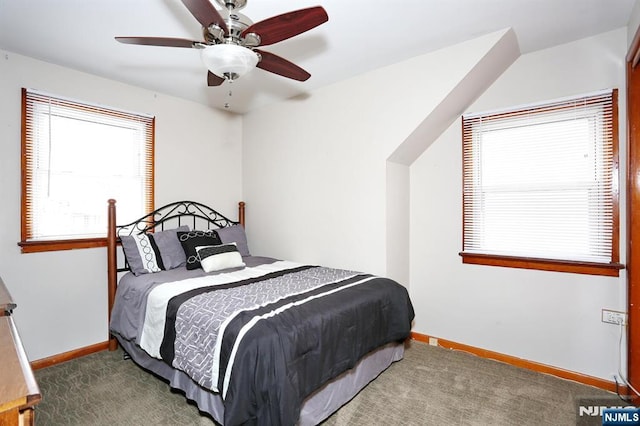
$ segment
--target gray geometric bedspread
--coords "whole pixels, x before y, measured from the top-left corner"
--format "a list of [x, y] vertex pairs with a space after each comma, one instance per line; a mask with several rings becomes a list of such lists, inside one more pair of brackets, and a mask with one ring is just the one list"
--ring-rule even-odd
[[[178, 309], [175, 325], [174, 353], [172, 362], [173, 366], [187, 373], [192, 379], [205, 388], [217, 391], [221, 344], [220, 339], [227, 324], [241, 312], [255, 309], [291, 296], [305, 292], [330, 283], [334, 283], [356, 275], [356, 272], [322, 267], [316, 267], [282, 275], [245, 285], [222, 289], [216, 288], [200, 293], [181, 303]], [[163, 354], [163, 358], [168, 361], [170, 357]]]
[[[264, 263], [227, 274], [208, 276], [191, 270], [187, 280], [170, 281], [178, 272], [166, 271], [119, 288], [110, 328], [125, 338], [136, 342], [150, 354], [185, 372], [202, 387], [219, 392], [224, 402], [224, 425], [254, 424], [259, 425], [293, 425], [298, 421], [303, 400], [326, 382], [350, 369], [367, 353], [390, 342], [403, 340], [409, 337], [414, 311], [406, 289], [393, 280], [350, 271], [277, 261]], [[152, 352], [143, 344], [144, 324], [155, 323], [148, 318], [157, 318]], [[152, 294], [165, 293], [163, 301], [154, 305]], [[152, 311], [163, 313], [147, 318]], [[169, 278], [161, 278], [160, 274], [168, 274]]]

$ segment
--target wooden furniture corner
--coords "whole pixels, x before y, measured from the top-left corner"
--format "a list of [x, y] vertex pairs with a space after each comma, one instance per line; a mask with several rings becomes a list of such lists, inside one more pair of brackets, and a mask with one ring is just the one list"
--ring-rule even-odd
[[0, 276], [0, 316], [4, 316], [11, 315], [12, 311], [17, 307]]
[[1, 426], [25, 425], [35, 425], [34, 407], [41, 399], [41, 394], [11, 315], [12, 311], [16, 306], [0, 278], [0, 366], [0, 422]]

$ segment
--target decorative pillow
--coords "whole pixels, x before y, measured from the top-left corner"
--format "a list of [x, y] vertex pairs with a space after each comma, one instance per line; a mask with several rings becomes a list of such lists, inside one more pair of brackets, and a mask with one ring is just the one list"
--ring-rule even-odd
[[186, 256], [186, 269], [191, 270], [196, 269], [201, 267], [196, 247], [204, 246], [221, 245], [222, 243], [218, 234], [215, 230], [210, 230], [208, 231], [200, 231], [178, 232], [177, 235]]
[[242, 256], [250, 256], [247, 240], [244, 227], [241, 225], [234, 225], [227, 227], [216, 230], [221, 240], [224, 244], [235, 242], [237, 245], [238, 250]]
[[235, 243], [231, 243], [227, 244], [210, 246], [200, 246], [196, 248], [197, 252], [202, 268], [206, 272], [210, 272], [239, 267], [244, 267], [245, 265]]
[[183, 226], [174, 229], [152, 233], [145, 233], [121, 237], [121, 241], [126, 259], [133, 274], [137, 276], [142, 274], [151, 273], [172, 269], [182, 266], [186, 263], [186, 257], [177, 236], [177, 232], [184, 232], [189, 230], [188, 226]]

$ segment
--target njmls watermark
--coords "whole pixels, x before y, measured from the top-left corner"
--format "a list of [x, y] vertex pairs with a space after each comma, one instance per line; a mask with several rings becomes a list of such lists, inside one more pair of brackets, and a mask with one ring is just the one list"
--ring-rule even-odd
[[615, 426], [619, 425], [640, 426], [640, 408], [634, 406], [618, 398], [582, 398], [577, 401], [576, 413], [577, 417], [576, 425], [580, 426]]
[[605, 409], [602, 415], [602, 424], [607, 426], [612, 425], [640, 425], [640, 408], [633, 408], [626, 407], [622, 408], [613, 408]]

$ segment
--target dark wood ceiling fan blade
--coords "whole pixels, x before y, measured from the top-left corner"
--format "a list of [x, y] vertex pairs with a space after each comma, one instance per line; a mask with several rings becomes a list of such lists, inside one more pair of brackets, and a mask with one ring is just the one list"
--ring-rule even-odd
[[185, 39], [178, 38], [156, 37], [115, 37], [116, 40], [122, 43], [129, 44], [154, 46], [175, 47], [191, 48], [202, 42]]
[[242, 34], [243, 38], [247, 33], [255, 33], [259, 35], [261, 39], [260, 46], [273, 44], [310, 30], [323, 23], [328, 21], [328, 16], [325, 10], [320, 6], [316, 6], [287, 13], [266, 19], [249, 26]]
[[255, 49], [255, 51], [261, 55], [261, 59], [256, 66], [264, 70], [289, 78], [300, 81], [306, 81], [311, 75], [306, 71], [300, 67], [277, 55], [267, 52]]
[[208, 86], [220, 86], [225, 80], [225, 79], [214, 74], [210, 71], [209, 71], [207, 76], [207, 80]]
[[228, 28], [224, 20], [218, 11], [209, 0], [182, 0], [183, 3], [201, 25], [206, 28], [213, 24], [217, 25], [222, 29], [226, 35], [228, 32]]

